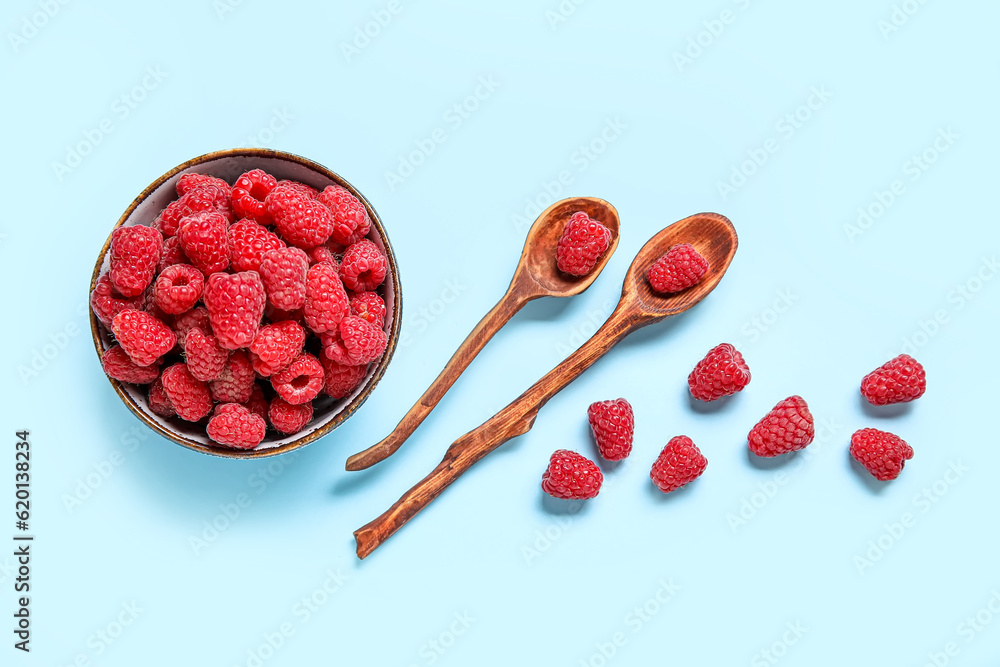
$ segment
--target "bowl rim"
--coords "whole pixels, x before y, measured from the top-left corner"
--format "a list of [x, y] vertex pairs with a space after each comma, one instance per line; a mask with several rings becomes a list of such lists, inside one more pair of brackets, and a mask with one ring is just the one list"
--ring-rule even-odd
[[374, 372], [361, 391], [328, 422], [305, 435], [285, 444], [260, 450], [243, 450], [208, 446], [167, 429], [149, 417], [123, 388], [122, 383], [104, 374], [122, 401], [141, 422], [167, 439], [188, 449], [215, 456], [234, 459], [262, 459], [297, 450], [329, 434], [357, 411], [370, 395], [385, 373], [397, 346], [402, 323], [402, 297], [398, 267], [389, 238], [376, 211], [368, 200], [352, 185], [337, 173], [314, 161], [296, 154], [267, 148], [234, 148], [209, 152], [186, 161], [166, 172], [145, 188], [130, 204], [111, 230], [99, 254], [93, 270], [88, 295], [88, 309], [92, 336], [99, 361], [105, 351], [100, 331], [101, 324], [89, 303], [110, 246], [112, 234], [128, 220], [138, 206], [154, 191], [175, 175], [207, 162], [229, 157], [251, 157], [277, 159], [292, 162], [325, 176], [349, 191], [361, 201], [368, 212], [372, 225], [384, 245], [394, 292], [393, 320], [390, 327], [387, 346]]

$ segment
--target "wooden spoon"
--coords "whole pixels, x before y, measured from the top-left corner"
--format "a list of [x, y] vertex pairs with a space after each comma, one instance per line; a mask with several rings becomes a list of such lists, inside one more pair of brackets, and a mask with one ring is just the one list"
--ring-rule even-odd
[[[448, 449], [441, 463], [426, 477], [407, 492], [387, 511], [355, 532], [358, 556], [363, 559], [393, 534], [474, 464], [503, 443], [530, 430], [541, 407], [631, 332], [673, 315], [684, 312], [699, 302], [715, 288], [728, 268], [737, 248], [737, 235], [730, 221], [724, 216], [713, 213], [701, 213], [677, 222], [658, 233], [641, 249], [627, 272], [619, 305], [597, 332], [577, 350], [514, 401], [482, 425], [458, 439]], [[679, 243], [690, 243], [709, 261], [709, 269], [700, 283], [686, 290], [670, 295], [658, 294], [651, 289], [645, 277], [649, 267], [672, 246]]]
[[[506, 294], [479, 323], [462, 344], [433, 383], [385, 439], [363, 451], [348, 458], [346, 468], [350, 472], [365, 469], [393, 454], [424, 420], [471, 362], [495, 334], [502, 327], [527, 303], [542, 296], [567, 297], [581, 293], [589, 287], [601, 272], [615, 250], [619, 239], [619, 218], [615, 207], [602, 199], [581, 197], [565, 199], [555, 203], [542, 212], [530, 229], [518, 265]], [[611, 243], [592, 271], [584, 277], [570, 276], [559, 271], [555, 262], [555, 249], [567, 220], [576, 211], [582, 211], [609, 228], [612, 233]]]

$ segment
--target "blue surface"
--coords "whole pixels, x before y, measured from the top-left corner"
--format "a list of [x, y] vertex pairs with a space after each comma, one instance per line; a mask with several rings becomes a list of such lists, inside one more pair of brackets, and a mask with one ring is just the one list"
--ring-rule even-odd
[[[17, 0], [4, 6], [4, 206], [0, 258], [5, 303], [3, 429], [31, 428], [33, 443], [33, 652], [2, 646], [2, 664], [190, 665], [749, 664], [993, 664], [1000, 652], [995, 481], [1000, 460], [993, 428], [998, 310], [996, 191], [996, 3], [982, 2], [583, 2], [501, 3], [420, 2], [322, 3], [58, 3]], [[369, 197], [385, 222], [400, 260], [405, 296], [404, 342], [377, 392], [349, 423], [299, 455], [246, 464], [194, 454], [145, 431], [104, 381], [85, 327], [88, 275], [107, 232], [134, 196], [166, 169], [210, 150], [250, 144], [298, 152], [338, 171]], [[740, 249], [728, 275], [707, 301], [675, 321], [640, 332], [615, 350], [543, 409], [533, 431], [486, 459], [367, 561], [355, 559], [352, 534], [434, 466], [448, 443], [493, 414], [576, 347], [610, 311], [631, 258], [651, 235], [674, 220], [705, 209], [726, 214], [740, 233]], [[593, 288], [570, 301], [532, 303], [500, 333], [402, 452], [370, 472], [345, 473], [344, 458], [386, 434], [506, 287], [536, 201], [547, 203], [550, 191], [607, 198], [622, 214], [621, 246]], [[621, 396], [631, 400], [637, 415], [635, 451], [597, 498], [576, 512], [544, 500], [538, 483], [550, 452], [563, 446], [593, 455], [584, 413], [590, 401]], [[747, 458], [745, 433], [775, 402], [795, 392], [806, 397], [821, 427], [817, 442], [791, 461], [765, 466]], [[741, 346], [754, 376], [746, 392], [707, 410], [691, 406], [684, 377], [707, 349], [724, 340]], [[902, 410], [875, 412], [861, 406], [860, 377], [909, 345], [928, 370], [927, 396]], [[875, 484], [848, 461], [849, 434], [866, 425], [898, 432], [917, 452], [896, 483]], [[681, 432], [694, 438], [711, 461], [704, 477], [684, 491], [664, 498], [648, 483], [648, 468], [665, 441]], [[0, 614], [14, 613], [12, 556], [0, 557]], [[0, 496], [12, 503], [13, 446], [0, 460]], [[384, 26], [355, 52], [345, 48], [380, 10]], [[67, 147], [98, 144], [77, 160]]]

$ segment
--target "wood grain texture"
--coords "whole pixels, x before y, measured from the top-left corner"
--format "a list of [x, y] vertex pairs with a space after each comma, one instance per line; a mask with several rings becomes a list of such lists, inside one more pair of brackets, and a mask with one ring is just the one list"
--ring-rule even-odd
[[[553, 396], [575, 379], [631, 332], [687, 310], [699, 302], [715, 288], [727, 270], [737, 249], [738, 239], [731, 222], [723, 216], [715, 213], [702, 213], [684, 219], [662, 230], [641, 249], [629, 269], [624, 282], [621, 299], [610, 317], [588, 341], [506, 407], [482, 425], [458, 439], [450, 446], [440, 464], [426, 477], [409, 490], [387, 511], [355, 532], [358, 556], [363, 559], [439, 495], [465, 471], [503, 443], [530, 430], [541, 407]], [[680, 293], [664, 295], [652, 291], [645, 277], [648, 267], [672, 246], [680, 243], [691, 243], [709, 262], [709, 269], [700, 283]]]

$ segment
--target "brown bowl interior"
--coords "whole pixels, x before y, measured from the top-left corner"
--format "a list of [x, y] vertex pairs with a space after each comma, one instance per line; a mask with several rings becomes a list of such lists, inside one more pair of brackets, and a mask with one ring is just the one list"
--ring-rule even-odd
[[[261, 168], [277, 178], [300, 181], [318, 189], [334, 184], [348, 188], [365, 206], [373, 224], [368, 237], [387, 255], [391, 273], [383, 288], [387, 312], [385, 330], [388, 336], [388, 345], [381, 359], [370, 367], [367, 376], [350, 396], [336, 400], [325, 395], [314, 401], [314, 418], [302, 432], [281, 438], [270, 429], [263, 443], [253, 450], [235, 450], [215, 445], [207, 436], [203, 422], [191, 423], [175, 418], [163, 418], [149, 410], [145, 388], [126, 384], [108, 378], [117, 394], [138, 419], [158, 433], [184, 447], [212, 455], [231, 458], [264, 458], [300, 448], [326, 435], [346, 420], [363, 404], [383, 375], [395, 351], [401, 326], [401, 294], [398, 268], [391, 245], [377, 213], [365, 197], [340, 176], [321, 165], [296, 155], [267, 149], [232, 149], [207, 154], [185, 162], [157, 179], [135, 199], [121, 217], [115, 227], [139, 224], [150, 225], [161, 209], [176, 198], [175, 183], [184, 173], [204, 173], [223, 178], [231, 183], [241, 174], [253, 168]], [[98, 357], [114, 343], [110, 333], [91, 311], [89, 321]], [[108, 269], [109, 234], [95, 265], [90, 286], [91, 292], [99, 276]]]

